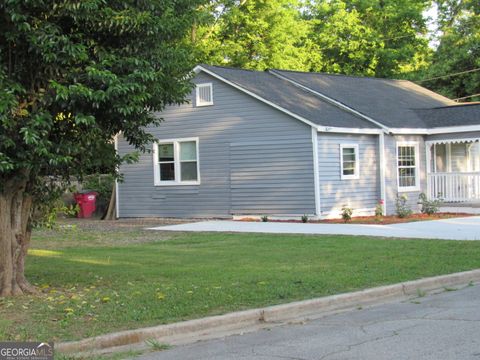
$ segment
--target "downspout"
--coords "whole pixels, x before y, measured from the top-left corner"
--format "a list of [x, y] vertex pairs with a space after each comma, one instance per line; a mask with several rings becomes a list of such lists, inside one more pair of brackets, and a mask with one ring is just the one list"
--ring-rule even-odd
[[311, 127], [312, 140], [313, 158], [314, 183], [314, 189], [315, 211], [315, 216], [319, 218], [321, 217], [320, 188], [319, 168], [318, 151], [318, 133], [317, 128]]
[[383, 214], [385, 217], [386, 213], [387, 206], [386, 197], [386, 182], [385, 171], [386, 167], [385, 158], [385, 135], [382, 131], [379, 135], [379, 160], [380, 164], [379, 168], [380, 176], [380, 194], [381, 198], [383, 201]]

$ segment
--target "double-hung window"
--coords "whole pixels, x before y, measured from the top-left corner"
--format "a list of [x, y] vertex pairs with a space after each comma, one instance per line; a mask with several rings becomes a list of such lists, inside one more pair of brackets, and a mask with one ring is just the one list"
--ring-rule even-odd
[[195, 185], [200, 183], [198, 148], [198, 138], [187, 138], [185, 139], [163, 140], [154, 144], [153, 155], [155, 185]]
[[358, 144], [340, 144], [340, 153], [341, 175], [341, 180], [348, 179], [359, 179], [359, 172], [358, 149]]
[[397, 167], [398, 189], [400, 191], [419, 191], [419, 146], [417, 142], [399, 142], [397, 145]]

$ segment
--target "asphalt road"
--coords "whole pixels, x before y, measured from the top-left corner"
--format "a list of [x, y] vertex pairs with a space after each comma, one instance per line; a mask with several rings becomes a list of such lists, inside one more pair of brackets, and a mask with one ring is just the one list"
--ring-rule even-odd
[[401, 302], [391, 303], [329, 316], [300, 324], [292, 324], [237, 336], [176, 347], [165, 351], [150, 353], [137, 358], [144, 360], [213, 360], [236, 359], [274, 360], [283, 359], [297, 360], [380, 359], [429, 359], [434, 360], [449, 359], [471, 359], [480, 360], [480, 284], [453, 291], [449, 291]]

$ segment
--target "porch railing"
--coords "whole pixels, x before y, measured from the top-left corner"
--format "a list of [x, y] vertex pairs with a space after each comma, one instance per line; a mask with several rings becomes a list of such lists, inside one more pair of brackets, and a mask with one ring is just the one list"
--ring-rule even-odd
[[464, 172], [460, 173], [433, 173], [427, 174], [428, 190], [429, 199], [435, 199], [440, 198], [447, 202], [467, 202], [476, 200], [480, 200], [480, 172]]

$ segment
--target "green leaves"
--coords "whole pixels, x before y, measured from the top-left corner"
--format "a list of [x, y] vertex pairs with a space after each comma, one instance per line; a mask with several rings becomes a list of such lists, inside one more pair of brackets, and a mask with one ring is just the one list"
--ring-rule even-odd
[[114, 154], [112, 138], [121, 131], [126, 139], [141, 150], [145, 150], [153, 137], [145, 132], [147, 125], [157, 125], [160, 121], [145, 109], [160, 111], [170, 104], [182, 103], [191, 89], [188, 76], [195, 63], [191, 46], [183, 40], [197, 14], [197, 8], [201, 1], [181, 0], [159, 0], [147, 1], [64, 0], [54, 2], [9, 0], [0, 4], [0, 165], [0, 184], [17, 176], [21, 169], [28, 168], [32, 176], [32, 185], [41, 182], [44, 175], [55, 176], [67, 180], [71, 175], [80, 176], [91, 171], [114, 172], [120, 161], [133, 161], [135, 156], [120, 158]]
[[302, 1], [292, 0], [250, 0], [240, 1], [219, 0], [211, 2], [211, 6], [204, 9], [203, 23], [192, 31], [192, 41], [197, 46], [201, 62], [262, 70], [268, 68], [272, 68], [368, 75], [382, 77], [391, 77], [397, 74], [415, 70], [425, 65], [425, 59], [429, 54], [425, 13], [430, 5], [430, 0], [407, 0], [403, 1], [391, 0], [333, 0], [329, 1], [319, 0]]

